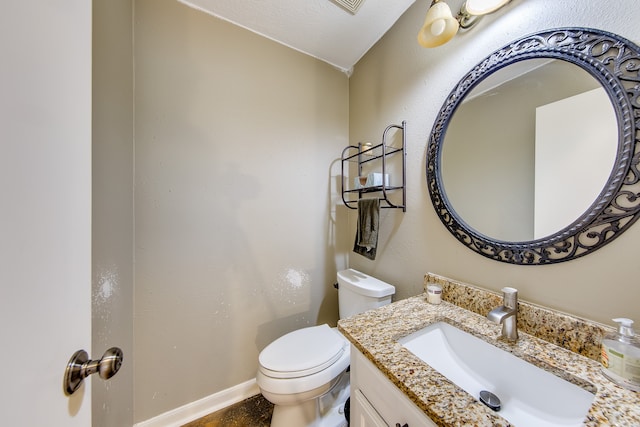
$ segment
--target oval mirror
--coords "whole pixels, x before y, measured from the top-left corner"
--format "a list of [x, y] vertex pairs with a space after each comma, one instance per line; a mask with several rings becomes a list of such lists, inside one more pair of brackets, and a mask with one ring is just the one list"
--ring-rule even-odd
[[581, 28], [566, 28], [541, 32], [518, 40], [492, 54], [470, 71], [453, 90], [442, 107], [432, 131], [427, 152], [427, 181], [432, 202], [442, 222], [459, 241], [480, 254], [502, 262], [532, 265], [565, 261], [587, 254], [614, 239], [635, 221], [640, 207], [636, 125], [634, 117], [638, 117], [640, 51], [637, 46], [618, 36], [598, 30]]
[[582, 68], [565, 61], [542, 58], [524, 60], [502, 68], [481, 81], [462, 101], [451, 118], [442, 146], [441, 168], [443, 185], [452, 208], [470, 227], [493, 239], [514, 242], [535, 240], [551, 235], [565, 228], [586, 212], [605, 186], [612, 171], [617, 151], [618, 135], [616, 114], [609, 97], [598, 81]]

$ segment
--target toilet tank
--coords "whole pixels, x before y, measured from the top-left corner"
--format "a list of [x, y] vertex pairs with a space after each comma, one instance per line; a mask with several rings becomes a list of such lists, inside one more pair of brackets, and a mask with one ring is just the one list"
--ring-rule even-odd
[[392, 296], [395, 292], [395, 287], [385, 282], [353, 269], [347, 269], [337, 272], [339, 309], [339, 318], [343, 319], [361, 313], [368, 310], [377, 308], [391, 303]]

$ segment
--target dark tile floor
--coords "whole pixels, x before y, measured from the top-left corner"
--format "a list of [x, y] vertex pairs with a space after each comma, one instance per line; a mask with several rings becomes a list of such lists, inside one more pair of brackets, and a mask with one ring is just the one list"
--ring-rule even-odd
[[273, 410], [273, 404], [268, 401], [260, 394], [245, 400], [196, 420], [185, 425], [182, 427], [269, 427]]

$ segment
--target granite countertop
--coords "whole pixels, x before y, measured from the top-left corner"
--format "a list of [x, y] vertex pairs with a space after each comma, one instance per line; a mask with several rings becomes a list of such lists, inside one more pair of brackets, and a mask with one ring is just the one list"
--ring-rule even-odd
[[562, 378], [580, 386], [595, 394], [595, 400], [585, 420], [585, 426], [640, 426], [640, 394], [617, 386], [604, 377], [597, 361], [521, 331], [518, 342], [511, 343], [500, 338], [501, 326], [490, 322], [486, 317], [446, 301], [438, 305], [429, 304], [424, 293], [338, 322], [338, 329], [433, 421], [440, 426], [509, 426], [510, 423], [485, 406], [400, 345], [396, 340], [436, 322], [445, 321]]

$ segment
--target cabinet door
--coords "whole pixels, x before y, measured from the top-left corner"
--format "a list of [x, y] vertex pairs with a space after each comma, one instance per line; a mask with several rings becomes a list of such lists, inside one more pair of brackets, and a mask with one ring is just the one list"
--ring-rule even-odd
[[354, 413], [360, 414], [360, 400], [356, 399], [351, 401], [351, 424], [359, 427], [372, 425], [390, 426], [394, 427], [397, 425], [415, 427], [436, 427], [436, 424], [405, 395], [370, 361], [352, 344], [351, 349], [351, 388], [355, 396], [356, 391], [360, 391], [364, 400], [372, 409], [382, 422], [381, 424], [360, 424], [360, 418], [355, 418]]
[[359, 389], [354, 391], [353, 395], [356, 404], [352, 405], [353, 411], [351, 414], [350, 426], [357, 427], [389, 427]]

